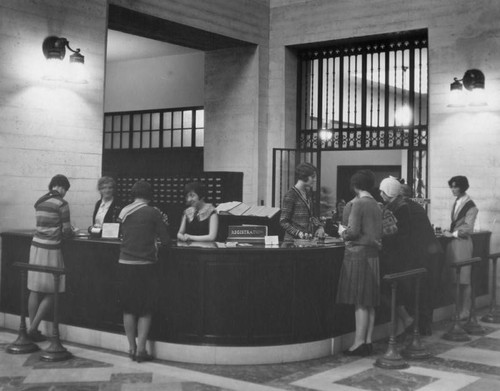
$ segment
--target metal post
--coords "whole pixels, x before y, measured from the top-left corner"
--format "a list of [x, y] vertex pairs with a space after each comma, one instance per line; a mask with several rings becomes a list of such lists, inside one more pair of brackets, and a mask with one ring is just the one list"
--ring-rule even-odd
[[491, 254], [488, 258], [492, 260], [491, 287], [492, 291], [490, 303], [490, 308], [488, 314], [484, 315], [480, 320], [487, 323], [493, 323], [497, 324], [500, 323], [500, 307], [497, 306], [496, 301], [496, 289], [497, 267], [497, 260], [499, 256], [500, 258], [500, 253], [494, 253], [496, 254]]
[[7, 346], [6, 351], [12, 354], [25, 354], [34, 352], [39, 350], [38, 345], [31, 341], [32, 340], [28, 337], [26, 323], [25, 319], [26, 315], [26, 308], [25, 304], [26, 296], [26, 291], [27, 273], [25, 269], [21, 269], [21, 308], [20, 325], [18, 334], [18, 338], [14, 342]]
[[60, 341], [58, 325], [58, 312], [59, 290], [59, 285], [60, 277], [57, 273], [53, 273], [55, 289], [54, 295], [54, 306], [53, 313], [54, 311], [53, 327], [53, 337], [50, 344], [48, 348], [44, 350], [40, 356], [41, 361], [48, 361], [52, 362], [57, 361], [63, 361], [72, 358], [72, 354], [63, 347]]
[[456, 269], [456, 278], [455, 309], [455, 314], [453, 322], [451, 326], [447, 332], [442, 336], [443, 339], [451, 341], [469, 341], [470, 339], [466, 332], [463, 328], [460, 323], [460, 277], [461, 267], [471, 265], [482, 260], [477, 257], [457, 262], [451, 266]]
[[463, 327], [466, 332], [471, 335], [483, 335], [486, 333], [486, 329], [479, 325], [477, 320], [476, 313], [475, 298], [476, 300], [474, 277], [476, 273], [476, 263], [470, 266], [472, 267], [470, 278], [471, 292], [470, 315], [468, 321]]
[[419, 274], [415, 276], [416, 280], [415, 305], [415, 312], [414, 325], [412, 337], [411, 342], [403, 349], [402, 354], [405, 357], [411, 359], [426, 359], [432, 356], [422, 344], [420, 337], [419, 328], [419, 324], [420, 286], [420, 281], [421, 275]]
[[381, 368], [386, 369], [404, 369], [409, 367], [409, 365], [401, 356], [396, 348], [396, 340], [395, 336], [396, 330], [396, 297], [397, 281], [393, 280], [391, 284], [392, 291], [391, 302], [391, 325], [390, 336], [387, 350], [383, 357], [378, 357], [374, 364], [374, 365]]

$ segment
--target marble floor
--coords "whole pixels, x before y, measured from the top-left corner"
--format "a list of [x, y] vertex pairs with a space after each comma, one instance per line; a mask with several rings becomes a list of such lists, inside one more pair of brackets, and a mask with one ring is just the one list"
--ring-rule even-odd
[[[165, 390], [193, 391], [242, 390], [255, 391], [288, 390], [298, 391], [367, 390], [386, 391], [474, 390], [483, 391], [500, 390], [500, 325], [479, 323], [487, 329], [483, 336], [472, 336], [469, 342], [451, 342], [443, 340], [441, 336], [448, 326], [447, 321], [433, 325], [433, 336], [422, 338], [424, 345], [432, 354], [431, 358], [424, 360], [409, 360], [409, 368], [401, 370], [380, 369], [372, 365], [376, 359], [386, 352], [387, 340], [375, 343], [373, 356], [364, 358], [346, 357], [341, 354], [325, 358], [286, 364], [235, 366], [180, 364], [174, 362], [158, 361], [139, 363], [132, 362], [125, 354], [66, 343], [65, 346], [75, 357], [65, 362], [48, 363], [39, 360], [39, 352], [25, 355], [13, 355], [6, 353], [5, 347], [17, 337], [10, 331], [0, 329], [0, 390], [100, 391]], [[40, 343], [41, 348], [47, 347], [48, 342]]]

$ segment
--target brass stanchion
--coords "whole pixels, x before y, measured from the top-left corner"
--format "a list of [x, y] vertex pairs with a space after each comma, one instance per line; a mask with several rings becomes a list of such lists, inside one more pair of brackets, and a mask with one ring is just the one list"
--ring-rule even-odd
[[396, 348], [396, 340], [395, 336], [396, 330], [396, 304], [397, 278], [394, 273], [393, 275], [384, 275], [383, 280], [391, 283], [391, 325], [389, 341], [386, 353], [381, 357], [378, 358], [374, 363], [375, 366], [385, 369], [404, 369], [409, 367], [409, 365], [402, 357]]
[[477, 320], [476, 313], [476, 307], [475, 302], [476, 298], [474, 277], [476, 273], [476, 269], [477, 263], [471, 264], [471, 277], [470, 275], [471, 292], [470, 315], [467, 322], [463, 327], [466, 332], [471, 335], [483, 335], [486, 333], [486, 329], [480, 325]]
[[477, 257], [457, 262], [452, 264], [451, 267], [456, 269], [456, 279], [455, 310], [455, 314], [453, 322], [451, 326], [447, 332], [442, 336], [443, 339], [451, 341], [455, 341], [460, 342], [469, 341], [470, 339], [466, 332], [463, 328], [460, 323], [460, 276], [461, 268], [465, 266], [472, 265], [473, 263], [480, 262], [482, 258]]
[[416, 269], [413, 271], [413, 275], [416, 279], [415, 302], [415, 312], [414, 325], [412, 337], [411, 341], [401, 352], [404, 357], [411, 359], [426, 359], [432, 356], [430, 353], [421, 342], [419, 328], [419, 313], [420, 297], [419, 299], [420, 291], [420, 280], [422, 274], [426, 273], [426, 269]]
[[[26, 316], [26, 308], [25, 304], [26, 296], [26, 287], [27, 273], [25, 269], [21, 269], [21, 306], [20, 323], [18, 335], [17, 339], [12, 343], [8, 345], [6, 349], [7, 353], [14, 354], [25, 354], [34, 352], [39, 350], [38, 344], [36, 344], [28, 337], [25, 318]], [[15, 267], [18, 265], [14, 264], [13, 266]]]
[[48, 348], [44, 350], [40, 356], [41, 361], [48, 361], [52, 362], [57, 361], [63, 361], [72, 358], [72, 354], [61, 344], [59, 333], [58, 322], [58, 310], [59, 292], [59, 288], [60, 276], [62, 273], [53, 272], [54, 282], [55, 283], [54, 304], [53, 335], [51, 342]]
[[489, 254], [488, 258], [492, 261], [491, 286], [491, 291], [492, 289], [490, 304], [489, 312], [481, 318], [481, 321], [488, 323], [492, 323], [496, 324], [500, 323], [500, 307], [496, 303], [496, 288], [497, 260], [500, 256], [500, 253]]

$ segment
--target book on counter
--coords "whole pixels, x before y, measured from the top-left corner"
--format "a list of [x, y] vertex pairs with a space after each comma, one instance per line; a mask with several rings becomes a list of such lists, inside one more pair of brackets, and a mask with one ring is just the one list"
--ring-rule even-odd
[[237, 216], [245, 216], [264, 217], [271, 218], [280, 211], [280, 208], [266, 206], [260, 205], [262, 206], [255, 205], [251, 206], [239, 201], [232, 201], [230, 202], [222, 203], [217, 206], [216, 209], [219, 214], [225, 214]]

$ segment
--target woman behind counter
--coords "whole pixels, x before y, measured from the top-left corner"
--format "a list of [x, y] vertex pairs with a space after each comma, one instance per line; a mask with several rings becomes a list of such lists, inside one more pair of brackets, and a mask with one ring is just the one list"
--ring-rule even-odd
[[184, 211], [177, 237], [181, 241], [215, 241], [218, 230], [218, 216], [214, 206], [205, 202], [206, 192], [204, 186], [197, 182], [193, 182], [186, 185], [184, 190], [186, 203], [189, 207]]
[[148, 361], [154, 359], [146, 350], [146, 344], [158, 293], [157, 266], [157, 253], [156, 238], [158, 237], [163, 245], [167, 244], [169, 240], [167, 229], [163, 221], [160, 211], [148, 205], [152, 198], [152, 189], [150, 183], [143, 181], [138, 181], [133, 186], [131, 190], [134, 202], [124, 207], [120, 213], [118, 220], [121, 224], [123, 238], [120, 249], [118, 276], [120, 301], [122, 306], [125, 332], [129, 343], [129, 357], [137, 362]]
[[[474, 226], [478, 213], [478, 209], [470, 197], [466, 192], [469, 187], [468, 179], [464, 176], [454, 176], [447, 182], [453, 195], [456, 199], [451, 212], [451, 225], [449, 230], [444, 230], [443, 235], [451, 239], [446, 248], [446, 261], [448, 265], [461, 260], [465, 260], [472, 257], [473, 249], [471, 234], [474, 230]], [[469, 314], [471, 285], [470, 287], [471, 270], [471, 266], [466, 266], [461, 268], [460, 281], [456, 281], [456, 276], [454, 270], [452, 274], [452, 280], [456, 284], [460, 284], [460, 301], [461, 305], [460, 314], [460, 319], [468, 318]]]
[[99, 178], [97, 185], [98, 190], [101, 196], [100, 200], [96, 202], [93, 214], [93, 226], [101, 228], [103, 223], [116, 223], [121, 207], [120, 202], [114, 197], [114, 193], [116, 186], [114, 179], [107, 176]]
[[302, 239], [317, 236], [321, 237], [324, 236], [324, 228], [320, 223], [315, 213], [312, 197], [312, 191], [316, 184], [316, 167], [308, 163], [301, 163], [296, 168], [295, 172], [297, 180], [296, 184], [286, 193], [283, 202], [283, 207], [281, 211], [280, 224], [285, 231], [284, 241], [296, 238]]
[[349, 213], [347, 227], [341, 226], [339, 230], [340, 235], [346, 242], [343, 262], [339, 279], [337, 302], [355, 305], [355, 337], [352, 346], [343, 353], [350, 356], [364, 356], [372, 353], [372, 336], [374, 327], [375, 313], [374, 307], [380, 305], [379, 252], [382, 234], [382, 211], [370, 192], [374, 186], [374, 174], [368, 170], [360, 170], [351, 177], [351, 186], [356, 194], [356, 198], [351, 201], [352, 205], [351, 209], [345, 209], [343, 213]]
[[[64, 264], [61, 249], [62, 237], [71, 237], [73, 233], [70, 222], [70, 212], [68, 203], [63, 199], [70, 187], [68, 179], [63, 175], [56, 175], [51, 180], [48, 187], [49, 192], [35, 202], [36, 230], [31, 245], [29, 263], [34, 265], [64, 268]], [[53, 306], [55, 287], [53, 274], [29, 271], [27, 285], [30, 292], [28, 303], [28, 309], [30, 321], [28, 332], [29, 337], [35, 342], [39, 342], [45, 339], [38, 329], [40, 322]], [[65, 275], [60, 277], [59, 292], [65, 292]]]

